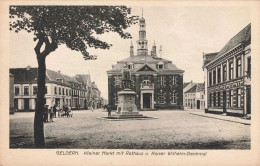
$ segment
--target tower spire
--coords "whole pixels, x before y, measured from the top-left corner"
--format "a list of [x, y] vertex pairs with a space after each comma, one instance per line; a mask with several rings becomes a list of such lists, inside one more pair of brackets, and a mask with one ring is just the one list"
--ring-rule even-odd
[[140, 55], [148, 55], [148, 41], [146, 39], [146, 26], [145, 19], [143, 17], [143, 8], [142, 10], [142, 16], [139, 20], [139, 40], [137, 40], [137, 54]]
[[130, 53], [130, 57], [133, 57], [134, 55], [134, 47], [132, 42], [131, 40]]

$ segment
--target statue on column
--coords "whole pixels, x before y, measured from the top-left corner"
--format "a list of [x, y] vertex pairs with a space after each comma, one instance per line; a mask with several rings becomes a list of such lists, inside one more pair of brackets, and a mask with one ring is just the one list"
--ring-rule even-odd
[[130, 89], [131, 87], [131, 74], [129, 69], [123, 69], [121, 73], [122, 77], [122, 85], [123, 89]]

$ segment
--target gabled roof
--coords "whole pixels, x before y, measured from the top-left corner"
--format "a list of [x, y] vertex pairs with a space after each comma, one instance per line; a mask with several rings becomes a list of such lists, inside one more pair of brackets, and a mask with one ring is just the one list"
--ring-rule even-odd
[[162, 58], [149, 56], [145, 55], [139, 55], [137, 56], [129, 57], [123, 60], [117, 62], [120, 63], [124, 63], [128, 62], [139, 63], [143, 62], [152, 63], [157, 63], [161, 61], [166, 62], [172, 62], [168, 60]]
[[81, 83], [86, 84], [86, 85], [91, 84], [90, 75], [88, 74], [77, 74], [75, 77], [76, 80]]
[[202, 58], [205, 58], [203, 63], [205, 63], [202, 65], [205, 65], [212, 61], [219, 52], [214, 52], [216, 53], [208, 53], [203, 55], [204, 57]]
[[218, 58], [226, 53], [230, 51], [236, 46], [242, 43], [251, 43], [251, 23], [249, 24], [237, 34], [228, 41], [228, 42], [214, 58], [213, 60], [217, 59]]
[[[23, 68], [12, 68], [11, 70], [10, 68], [10, 73], [14, 75], [15, 79], [14, 78], [15, 83], [37, 83], [38, 72], [38, 68], [29, 68], [31, 69]], [[71, 83], [79, 84], [79, 82], [74, 78], [48, 69], [46, 69], [46, 77], [45, 81], [48, 82], [57, 82], [57, 79], [63, 79], [63, 83], [61, 84], [67, 85], [71, 85]]]
[[199, 92], [204, 90], [205, 88], [205, 84], [203, 83], [197, 83], [197, 87], [196, 91]]
[[154, 72], [158, 71], [150, 65], [148, 64], [143, 64], [142, 66], [137, 69], [136, 68], [136, 72], [141, 71], [156, 71]]
[[[37, 72], [38, 72], [37, 68], [30, 68], [29, 70], [25, 68], [11, 68], [13, 69], [9, 69], [9, 72], [14, 75], [14, 82], [17, 83], [27, 83], [31, 82], [32, 83], [36, 83], [37, 81]], [[49, 79], [47, 78], [46, 78], [47, 80]]]
[[54, 81], [54, 82], [58, 80], [56, 79], [63, 79], [63, 84], [67, 85], [71, 85], [70, 84], [66, 78], [68, 78], [66, 76], [58, 72], [53, 71], [48, 69], [46, 69], [46, 78], [49, 78], [50, 81]]
[[188, 86], [190, 82], [186, 83], [183, 84], [183, 89], [187, 86]]
[[197, 88], [197, 84], [195, 84], [195, 85], [185, 92], [186, 93], [195, 93]]

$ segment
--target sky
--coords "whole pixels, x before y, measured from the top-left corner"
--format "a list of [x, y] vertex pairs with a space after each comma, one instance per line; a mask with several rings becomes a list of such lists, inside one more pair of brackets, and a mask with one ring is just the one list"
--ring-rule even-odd
[[[245, 7], [173, 7], [175, 6], [167, 7], [137, 6], [132, 7], [132, 15], [142, 15], [143, 8], [143, 16], [146, 21], [146, 35], [148, 42], [148, 51], [149, 53], [155, 40], [158, 51], [161, 44], [163, 49], [162, 58], [170, 60], [179, 68], [185, 71], [184, 76], [184, 82], [193, 81], [198, 83], [202, 83], [204, 77], [202, 67], [203, 58], [202, 57], [203, 53], [219, 52], [229, 40], [246, 26], [250, 23], [250, 11]], [[64, 45], [60, 45], [54, 52], [47, 56], [46, 63], [46, 68], [56, 71], [60, 70], [64, 74], [71, 76], [78, 74], [91, 74], [91, 80], [95, 82], [100, 90], [102, 95], [106, 100], [108, 97], [108, 80], [106, 71], [112, 68], [112, 65], [117, 63], [117, 61], [130, 57], [130, 47], [131, 41], [133, 41], [135, 53], [137, 52], [136, 40], [138, 40], [138, 32], [139, 28], [137, 24], [125, 30], [132, 35], [133, 39], [123, 39], [117, 34], [112, 32], [99, 36], [99, 38], [113, 45], [109, 50], [91, 49], [88, 51], [92, 54], [98, 55], [98, 59], [93, 61], [88, 60], [86, 61], [80, 53], [69, 49]], [[10, 68], [16, 68], [25, 67], [29, 65], [33, 67], [37, 67], [37, 62], [34, 48], [36, 44], [33, 40], [33, 35], [25, 32], [16, 33], [11, 30], [9, 35], [10, 53]]]

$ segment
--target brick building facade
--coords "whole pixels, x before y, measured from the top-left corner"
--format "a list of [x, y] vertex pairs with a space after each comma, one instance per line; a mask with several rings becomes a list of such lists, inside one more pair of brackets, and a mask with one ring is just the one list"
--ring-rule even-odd
[[230, 114], [247, 115], [251, 114], [251, 23], [242, 30], [232, 38], [229, 41], [223, 48], [220, 52], [202, 55], [204, 59], [204, 63], [203, 70], [204, 68], [205, 88], [205, 94], [206, 100], [205, 107], [206, 111], [211, 112], [217, 112], [226, 114]]
[[118, 98], [117, 93], [123, 89], [121, 85], [121, 72], [124, 67], [130, 70], [132, 83], [131, 84], [131, 89], [137, 93], [136, 102], [139, 110], [152, 109], [183, 109], [183, 75], [184, 71], [176, 67], [171, 61], [161, 58], [157, 56], [156, 47], [154, 43], [150, 54], [148, 54], [148, 41], [146, 38], [146, 26], [145, 19], [142, 17], [139, 21], [139, 40], [137, 40], [137, 54], [134, 53], [134, 47], [132, 42], [130, 48], [130, 57], [123, 60], [117, 62], [117, 64], [112, 66], [112, 69], [107, 71], [108, 77], [108, 94], [109, 104], [111, 105], [112, 109], [116, 109], [118, 102]]

